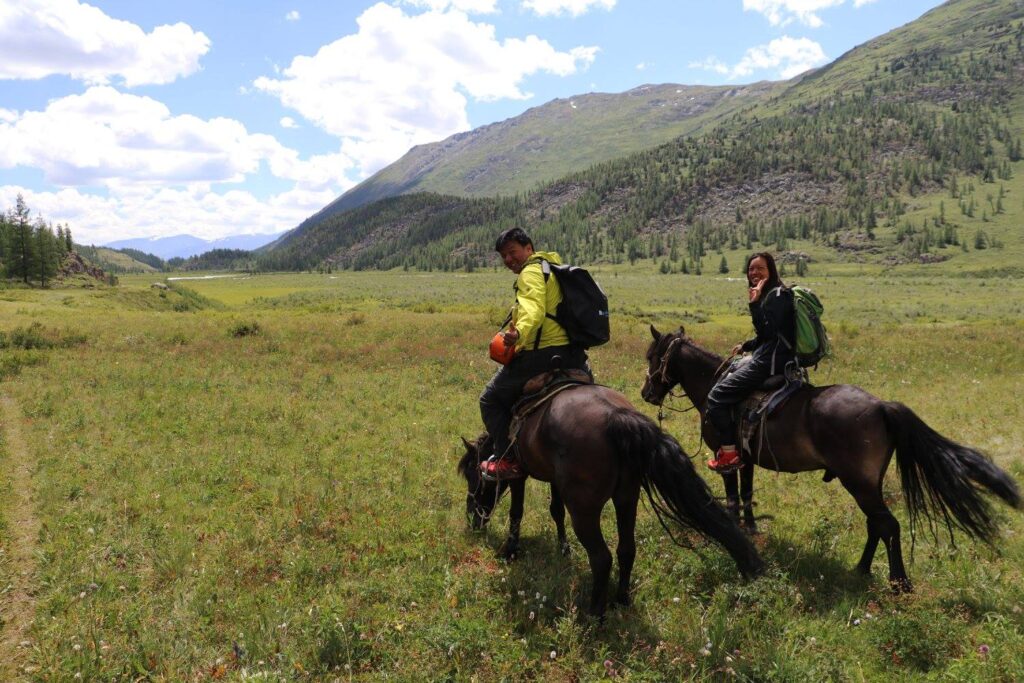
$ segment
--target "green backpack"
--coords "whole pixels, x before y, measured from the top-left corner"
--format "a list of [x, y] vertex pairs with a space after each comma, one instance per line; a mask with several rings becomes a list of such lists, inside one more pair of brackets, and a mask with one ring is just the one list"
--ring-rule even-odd
[[826, 330], [821, 320], [823, 307], [818, 297], [811, 290], [799, 285], [788, 287], [793, 294], [795, 314], [795, 348], [783, 337], [784, 341], [795, 351], [796, 358], [800, 367], [816, 366], [821, 360], [831, 355], [831, 349]]

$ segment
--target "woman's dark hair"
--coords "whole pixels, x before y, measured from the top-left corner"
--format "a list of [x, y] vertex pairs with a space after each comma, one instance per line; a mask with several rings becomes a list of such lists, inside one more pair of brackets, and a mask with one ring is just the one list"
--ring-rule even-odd
[[515, 227], [504, 231], [498, 236], [495, 245], [495, 251], [500, 252], [503, 247], [510, 242], [516, 242], [522, 246], [528, 246], [533, 247], [533, 243], [531, 239], [522, 228]]
[[[768, 280], [762, 291], [766, 292], [770, 290], [783, 285], [783, 283], [780, 278], [774, 258], [770, 252], [758, 252], [747, 257], [744, 268], [745, 276], [749, 270], [749, 266], [754, 259], [759, 258], [764, 259], [767, 265], [769, 273]], [[750, 281], [748, 275], [748, 286], [753, 286]]]

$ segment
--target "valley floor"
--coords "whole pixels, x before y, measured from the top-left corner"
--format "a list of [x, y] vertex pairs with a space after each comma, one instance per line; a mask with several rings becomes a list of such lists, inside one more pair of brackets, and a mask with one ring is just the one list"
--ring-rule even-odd
[[[819, 476], [758, 473], [756, 498], [763, 532], [756, 541], [770, 568], [764, 578], [745, 583], [722, 550], [694, 541], [695, 551], [674, 546], [648, 508], [640, 509], [634, 607], [612, 611], [602, 627], [580, 613], [589, 590], [586, 557], [574, 538], [571, 558], [558, 554], [544, 485], [529, 484], [522, 557], [512, 565], [495, 560], [508, 503], [483, 535], [464, 528], [464, 485], [455, 472], [461, 441], [480, 431], [477, 396], [494, 369], [483, 348], [504, 314], [511, 282], [508, 273], [397, 272], [245, 276], [172, 282], [169, 291], [150, 288], [157, 276], [125, 276], [118, 287], [93, 290], [0, 290], [2, 449], [0, 453], [0, 678], [32, 680], [283, 680], [598, 680], [1020, 680], [1024, 673], [1024, 515], [1001, 508], [1003, 539], [993, 548], [919, 528], [908, 568], [917, 592], [896, 598], [885, 586], [885, 552], [879, 551], [870, 580], [853, 573], [864, 541], [864, 518], [838, 482], [822, 483]], [[821, 295], [837, 356], [811, 377], [817, 383], [855, 383], [881, 397], [905, 402], [940, 433], [985, 450], [1019, 482], [1024, 482], [1024, 404], [1018, 395], [1024, 370], [1024, 299], [1008, 290], [1020, 280], [942, 275], [940, 270], [838, 266], [814, 268], [802, 281]], [[598, 380], [620, 390], [649, 416], [656, 412], [639, 399], [651, 323], [665, 331], [681, 325], [702, 344], [721, 353], [749, 334], [741, 281], [723, 276], [663, 275], [651, 261], [594, 271], [612, 301], [613, 342], [591, 353]], [[692, 412], [664, 423], [691, 454], [699, 441]], [[908, 529], [896, 466], [886, 480], [887, 499]], [[611, 510], [604, 526], [614, 544]]]

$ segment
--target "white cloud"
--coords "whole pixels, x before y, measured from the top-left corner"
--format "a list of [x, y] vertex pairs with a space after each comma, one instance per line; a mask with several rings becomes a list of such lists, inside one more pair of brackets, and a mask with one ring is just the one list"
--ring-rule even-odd
[[[773, 26], [787, 26], [795, 20], [812, 28], [818, 28], [824, 24], [818, 15], [820, 11], [845, 4], [846, 0], [743, 0], [743, 10], [759, 12], [764, 15]], [[854, 8], [860, 8], [877, 0], [853, 0]]]
[[280, 119], [280, 123], [281, 127], [288, 129], [295, 129], [299, 127], [298, 125], [292, 117], [285, 116]]
[[299, 21], [301, 17], [299, 10], [290, 10], [285, 16], [285, 20], [292, 22]]
[[497, 12], [497, 0], [405, 0], [405, 4], [421, 8], [426, 8], [435, 11], [447, 11], [449, 8], [470, 14], [488, 14]]
[[646, 69], [648, 65], [646, 62], [641, 62], [637, 64], [636, 63], [635, 69], [639, 71], [642, 71]]
[[468, 129], [467, 97], [482, 101], [530, 98], [520, 87], [524, 77], [539, 72], [567, 76], [591, 64], [596, 56], [597, 47], [578, 47], [563, 53], [535, 36], [497, 40], [494, 25], [472, 22], [463, 11], [433, 11], [407, 16], [400, 8], [379, 2], [358, 17], [359, 31], [320, 48], [314, 56], [297, 56], [283, 72], [283, 78], [261, 77], [254, 82], [255, 87], [279, 98], [281, 102], [342, 141], [342, 152], [354, 158], [365, 175], [397, 159], [412, 146], [440, 139]]
[[828, 58], [820, 44], [807, 38], [794, 38], [783, 36], [767, 44], [749, 48], [739, 62], [731, 67], [714, 57], [690, 63], [690, 67], [711, 71], [727, 76], [731, 79], [746, 78], [758, 72], [774, 71], [774, 76], [783, 79], [789, 79], [812, 68], [826, 63]]
[[102, 196], [67, 188], [56, 192], [39, 192], [19, 186], [1, 186], [0, 191], [0, 208], [13, 206], [17, 194], [21, 192], [32, 212], [53, 223], [69, 223], [75, 242], [101, 244], [119, 239], [139, 237], [156, 237], [186, 233], [209, 240], [239, 234], [268, 234], [291, 228], [338, 196], [334, 191], [290, 190], [262, 200], [247, 191], [234, 190], [220, 194], [198, 187], [181, 189], [145, 188], [117, 195]]
[[575, 17], [582, 15], [594, 7], [610, 10], [614, 8], [617, 0], [523, 0], [522, 4], [524, 8], [531, 10], [540, 16], [554, 16], [567, 13]]
[[297, 182], [301, 187], [318, 190], [349, 185], [344, 173], [353, 167], [352, 161], [342, 153], [301, 161], [296, 151], [282, 146], [273, 136], [249, 133], [239, 121], [223, 118], [205, 120], [189, 115], [173, 115], [164, 104], [151, 98], [121, 93], [109, 86], [92, 86], [85, 93], [51, 101], [44, 111], [28, 111], [0, 120], [0, 169], [21, 166], [40, 169], [50, 183], [67, 186], [103, 186], [121, 191], [134, 186], [202, 184], [243, 181], [246, 176], [259, 172], [262, 161], [276, 177]]
[[114, 19], [95, 7], [72, 0], [20, 0], [0, 3], [0, 79], [39, 79], [52, 75], [64, 75], [93, 84], [106, 83], [117, 76], [128, 86], [169, 83], [180, 77], [187, 76], [199, 69], [199, 60], [210, 48], [210, 38], [183, 23], [158, 26], [149, 33], [131, 22]]
[[724, 75], [728, 74], [730, 72], [730, 68], [720, 60], [714, 57], [708, 57], [703, 60], [690, 62], [688, 65], [689, 68], [693, 68], [715, 72]]

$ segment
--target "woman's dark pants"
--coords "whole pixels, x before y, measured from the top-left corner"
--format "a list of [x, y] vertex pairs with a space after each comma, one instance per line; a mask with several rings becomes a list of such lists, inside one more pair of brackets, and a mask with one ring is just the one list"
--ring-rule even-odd
[[734, 371], [717, 382], [709, 393], [707, 401], [707, 418], [718, 434], [721, 444], [735, 444], [737, 440], [737, 431], [732, 408], [745, 399], [771, 376], [771, 358], [768, 353], [763, 357], [755, 356]]

